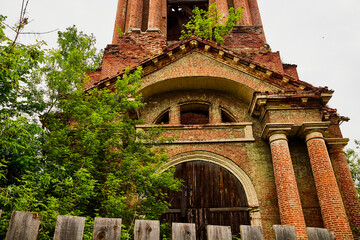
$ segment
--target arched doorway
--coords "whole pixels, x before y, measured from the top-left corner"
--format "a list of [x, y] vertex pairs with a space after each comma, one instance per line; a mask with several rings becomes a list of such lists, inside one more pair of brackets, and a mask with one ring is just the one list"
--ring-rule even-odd
[[176, 222], [195, 223], [197, 232], [198, 239], [206, 239], [206, 225], [218, 225], [231, 226], [232, 232], [235, 235], [239, 233], [239, 224], [250, 225], [249, 207], [244, 188], [238, 180], [230, 171], [223, 167], [214, 163], [203, 161], [191, 161], [181, 163], [175, 166], [175, 177], [183, 180], [183, 188], [181, 192], [169, 192], [169, 202], [171, 206], [167, 213], [163, 215], [163, 219], [165, 219], [169, 222]]

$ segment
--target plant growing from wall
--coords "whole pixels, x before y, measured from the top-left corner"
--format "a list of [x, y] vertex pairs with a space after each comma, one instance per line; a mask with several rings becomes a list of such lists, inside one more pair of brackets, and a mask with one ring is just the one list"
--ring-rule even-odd
[[209, 6], [209, 10], [206, 11], [197, 7], [192, 11], [193, 14], [190, 18], [189, 22], [182, 26], [184, 26], [186, 30], [183, 30], [180, 39], [181, 40], [195, 35], [201, 38], [211, 40], [221, 44], [225, 43], [224, 42], [224, 36], [229, 35], [233, 29], [233, 28], [240, 19], [242, 15], [243, 9], [239, 8], [236, 11], [232, 6], [229, 10], [229, 14], [227, 18], [225, 18], [216, 7], [216, 2], [215, 2]]

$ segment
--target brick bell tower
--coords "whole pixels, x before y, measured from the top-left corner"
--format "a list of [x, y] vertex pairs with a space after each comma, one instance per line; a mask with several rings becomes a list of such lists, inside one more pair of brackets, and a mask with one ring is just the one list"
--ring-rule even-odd
[[[338, 124], [344, 120], [335, 110], [326, 106], [334, 92], [326, 87], [317, 87], [300, 80], [295, 65], [282, 63], [279, 52], [272, 52], [266, 41], [256, 0], [217, 0], [217, 7], [226, 16], [229, 7], [244, 8], [243, 17], [222, 45], [195, 37], [179, 41], [182, 24], [186, 23], [194, 7], [206, 9], [213, 0], [119, 0], [117, 10], [112, 43], [105, 48], [101, 67], [95, 72], [89, 74], [90, 80], [85, 88], [106, 87], [112, 89], [116, 80], [127, 66], [133, 69], [141, 65], [144, 69], [142, 86], [139, 91], [148, 105], [136, 114], [145, 120], [145, 124], [136, 127], [143, 129], [162, 124], [165, 136], [174, 136], [176, 140], [166, 146], [172, 159], [164, 166], [164, 170], [174, 166], [176, 176], [184, 181], [183, 191], [169, 194], [170, 208], [161, 218], [170, 222], [196, 222], [198, 239], [205, 239], [205, 226], [210, 224], [231, 226], [233, 234], [239, 233], [239, 225], [258, 225], [263, 227], [265, 239], [274, 239], [272, 224], [294, 225], [298, 239], [307, 239], [306, 227], [325, 228], [335, 233], [336, 239], [352, 239], [357, 234], [353, 230], [360, 227], [360, 210], [359, 201], [343, 150], [348, 141], [342, 135]], [[120, 36], [119, 29], [125, 34]]]

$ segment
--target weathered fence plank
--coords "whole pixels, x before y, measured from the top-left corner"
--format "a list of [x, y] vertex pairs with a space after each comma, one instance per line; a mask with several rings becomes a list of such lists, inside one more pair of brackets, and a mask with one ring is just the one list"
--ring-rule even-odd
[[261, 226], [260, 226], [241, 225], [240, 224], [240, 229], [241, 239], [244, 240], [262, 240], [264, 239], [263, 235], [263, 231]]
[[134, 240], [159, 240], [160, 238], [160, 222], [157, 220], [135, 220], [134, 235]]
[[195, 224], [193, 223], [177, 223], [173, 222], [172, 225], [172, 240], [196, 240], [196, 231]]
[[84, 229], [85, 223], [85, 217], [66, 216], [60, 215], [57, 218], [57, 219], [54, 236], [53, 240], [82, 240], [83, 236]]
[[2, 210], [0, 210], [0, 218], [2, 214]]
[[35, 213], [24, 212], [14, 211], [12, 214], [8, 230], [6, 236], [5, 240], [36, 240], [38, 233], [39, 226], [41, 221], [42, 217]]
[[308, 227], [306, 228], [308, 237], [309, 240], [335, 240], [334, 234], [326, 229], [322, 228], [316, 228]]
[[208, 225], [206, 226], [207, 232], [207, 239], [210, 240], [230, 240], [232, 239], [231, 228], [230, 226], [220, 226], [212, 225]]
[[295, 228], [294, 226], [284, 225], [273, 225], [273, 226], [275, 233], [276, 240], [296, 240], [296, 233]]
[[121, 227], [122, 219], [120, 218], [100, 218], [96, 217], [94, 221], [94, 223], [93, 240], [100, 240], [98, 239], [105, 240], [120, 240], [121, 236]]

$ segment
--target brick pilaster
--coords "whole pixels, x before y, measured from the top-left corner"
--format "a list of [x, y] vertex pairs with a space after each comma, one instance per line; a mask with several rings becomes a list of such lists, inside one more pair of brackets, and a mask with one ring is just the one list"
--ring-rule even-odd
[[344, 145], [335, 144], [337, 145], [330, 144], [329, 149], [330, 157], [332, 161], [334, 170], [337, 177], [338, 182], [347, 215], [349, 219], [351, 229], [360, 229], [360, 204], [359, 200], [351, 174], [349, 166], [347, 162], [346, 156], [343, 150]]
[[161, 12], [162, 7], [161, 0], [150, 0], [149, 7], [149, 14], [148, 25], [148, 29], [159, 29], [160, 31], [161, 25], [161, 18], [162, 10]]
[[142, 18], [143, 12], [142, 14], [143, 6], [143, 1], [141, 0], [128, 0], [127, 7], [127, 13], [126, 26], [125, 31], [127, 31], [136, 28], [136, 29], [140, 29], [141, 27]]
[[228, 4], [227, 0], [218, 0], [216, 1], [217, 7], [217, 8], [223, 16], [225, 20], [228, 16]]
[[307, 239], [306, 226], [303, 213], [299, 194], [296, 181], [288, 144], [286, 134], [276, 132], [270, 136], [269, 140], [271, 149], [273, 164], [276, 186], [278, 201], [279, 208], [280, 212], [281, 224], [286, 225], [290, 225], [295, 226], [296, 231], [297, 235], [297, 239]]
[[346, 240], [347, 239], [353, 239], [352, 234], [339, 190], [329, 156], [322, 133], [314, 131], [306, 134], [306, 142], [308, 150], [316, 187], [318, 197], [321, 209], [324, 225], [330, 231], [334, 232], [336, 239]]
[[117, 10], [116, 15], [115, 24], [113, 33], [113, 37], [112, 44], [116, 44], [119, 37], [118, 28], [120, 28], [122, 32], [125, 32], [126, 11], [127, 0], [118, 0]]
[[234, 7], [236, 11], [240, 6], [243, 10], [242, 18], [240, 20], [240, 25], [251, 26], [252, 24], [251, 16], [248, 1], [246, 0], [234, 0]]

